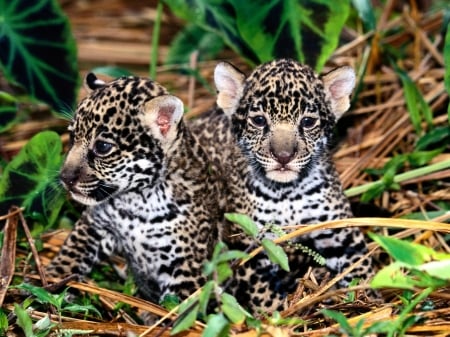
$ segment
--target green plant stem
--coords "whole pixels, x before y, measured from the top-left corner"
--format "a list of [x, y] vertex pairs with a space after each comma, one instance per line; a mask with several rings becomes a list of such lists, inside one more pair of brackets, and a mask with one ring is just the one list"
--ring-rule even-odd
[[149, 68], [150, 74], [150, 78], [154, 80], [156, 79], [156, 70], [158, 59], [158, 51], [160, 31], [161, 22], [162, 18], [162, 14], [163, 6], [162, 1], [158, 1], [157, 8], [157, 12], [155, 20], [152, 35], [151, 49], [152, 48], [151, 52], [150, 69]]
[[[441, 162], [429, 165], [425, 167], [420, 168], [396, 175], [393, 180], [394, 183], [399, 183], [422, 176], [439, 171], [445, 169], [450, 168], [450, 160], [446, 160]], [[372, 182], [363, 185], [348, 189], [344, 192], [347, 197], [350, 197], [362, 194], [367, 191], [371, 188], [379, 184], [383, 184], [382, 180]]]
[[407, 319], [410, 313], [417, 305], [418, 304], [429, 296], [434, 290], [434, 289], [430, 287], [425, 289], [413, 299], [411, 301], [401, 312], [395, 322], [391, 331], [389, 331], [388, 336], [389, 337], [393, 337], [397, 335], [406, 319]]

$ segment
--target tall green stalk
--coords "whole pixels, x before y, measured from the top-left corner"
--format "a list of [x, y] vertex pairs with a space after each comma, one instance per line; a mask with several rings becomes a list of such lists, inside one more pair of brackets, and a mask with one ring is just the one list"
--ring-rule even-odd
[[[412, 179], [429, 174], [445, 169], [450, 168], [450, 160], [446, 160], [441, 162], [440, 162], [423, 167], [416, 169], [403, 173], [396, 175], [393, 180], [394, 183], [400, 183], [410, 179]], [[384, 184], [382, 180], [380, 180], [345, 190], [346, 197], [350, 197], [362, 194], [367, 191], [371, 188], [380, 184]]]

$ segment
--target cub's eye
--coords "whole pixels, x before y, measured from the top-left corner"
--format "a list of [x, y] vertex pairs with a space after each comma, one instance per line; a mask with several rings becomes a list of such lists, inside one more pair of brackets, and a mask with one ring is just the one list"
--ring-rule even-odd
[[314, 127], [317, 121], [317, 119], [312, 117], [303, 117], [301, 121], [301, 126], [306, 129]]
[[94, 153], [99, 156], [103, 156], [108, 154], [112, 149], [113, 148], [113, 144], [103, 141], [98, 140], [98, 141], [95, 142], [94, 147]]
[[267, 121], [265, 117], [261, 115], [256, 115], [258, 116], [251, 117], [251, 120], [254, 126], [259, 127], [265, 127], [267, 125]]

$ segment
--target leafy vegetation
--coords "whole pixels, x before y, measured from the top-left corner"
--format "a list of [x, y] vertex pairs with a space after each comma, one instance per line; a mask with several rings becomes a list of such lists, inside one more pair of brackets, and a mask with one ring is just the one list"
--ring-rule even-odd
[[9, 81], [22, 85], [32, 97], [50, 104], [54, 109], [59, 110], [66, 107], [73, 107], [75, 103], [78, 79], [78, 72], [75, 42], [70, 30], [69, 22], [57, 3], [53, 0], [41, 0], [34, 2], [32, 6], [25, 0], [10, 1], [6, 0], [0, 0], [0, 33], [2, 37], [0, 41], [0, 69]]
[[[393, 263], [385, 267], [376, 274], [371, 283], [373, 288], [400, 288], [406, 290], [400, 298], [402, 302], [397, 316], [388, 321], [381, 321], [365, 326], [364, 320], [360, 320], [353, 324], [349, 323], [348, 319], [342, 313], [330, 310], [322, 310], [324, 315], [333, 319], [339, 323], [341, 331], [351, 336], [366, 336], [370, 334], [384, 334], [389, 337], [403, 336], [408, 328], [421, 319], [420, 314], [412, 314], [413, 310], [420, 304], [425, 302], [428, 296], [437, 289], [450, 285], [450, 254], [437, 252], [428, 247], [389, 237], [382, 236], [370, 233], [371, 237], [394, 259]], [[414, 295], [414, 289], [423, 289], [418, 293]]]
[[[163, 0], [176, 15], [191, 23], [175, 42], [179, 43], [174, 47], [181, 50], [181, 45], [188, 46], [187, 39], [194, 31], [207, 41], [213, 38], [211, 34], [203, 33], [200, 29], [213, 33], [217, 40], [221, 40], [240, 55], [253, 64], [259, 64], [277, 58], [289, 57], [311, 65], [320, 71], [337, 46], [340, 34], [350, 11], [350, 1], [337, 1], [309, 0], [305, 1], [293, 0], [250, 1], [228, 0], [209, 2], [198, 0], [188, 2], [181, 0]], [[197, 49], [199, 44], [190, 44]], [[185, 55], [190, 55], [184, 46]], [[212, 51], [216, 50], [216, 44], [214, 44]]]
[[25, 214], [31, 219], [42, 225], [47, 229], [54, 225], [58, 217], [65, 200], [63, 191], [58, 181], [58, 172], [63, 160], [62, 149], [62, 144], [58, 134], [51, 131], [43, 131], [35, 136], [24, 146], [20, 152], [5, 168], [0, 181], [0, 214], [7, 214], [10, 207], [14, 205], [19, 205], [25, 208]]

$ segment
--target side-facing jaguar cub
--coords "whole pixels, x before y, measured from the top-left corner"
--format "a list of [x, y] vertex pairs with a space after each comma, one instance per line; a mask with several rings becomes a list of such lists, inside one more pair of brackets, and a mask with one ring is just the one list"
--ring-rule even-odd
[[[341, 67], [321, 77], [317, 76], [311, 68], [288, 59], [280, 59], [259, 66], [247, 77], [228, 63], [221, 63], [216, 67], [214, 77], [217, 90], [217, 108], [191, 122], [191, 129], [198, 135], [209, 154], [227, 175], [228, 188], [227, 211], [248, 214], [262, 230], [266, 224], [283, 226], [315, 223], [352, 216], [349, 203], [343, 192], [339, 178], [331, 159], [330, 146], [336, 121], [349, 107], [349, 98], [355, 83], [355, 72], [349, 67]], [[261, 254], [245, 268], [239, 270], [231, 287], [242, 304], [246, 304], [253, 309], [262, 308], [268, 310], [278, 309], [285, 304], [286, 295], [294, 290], [297, 284], [295, 280], [306, 271], [311, 258], [291, 249], [287, 249], [292, 272], [288, 273], [271, 264], [267, 257]], [[301, 242], [311, 247], [325, 257], [328, 270], [333, 274], [339, 273], [365, 254], [367, 250], [363, 234], [355, 227], [339, 230], [323, 230], [301, 238]], [[229, 223], [223, 238], [233, 248], [246, 249], [252, 242], [236, 227]], [[353, 277], [366, 277], [371, 268], [371, 261], [367, 260], [343, 280], [340, 285], [345, 287]]]
[[124, 77], [106, 84], [90, 74], [86, 78], [87, 86], [92, 91], [78, 106], [74, 119], [69, 128], [71, 135], [71, 147], [62, 168], [60, 176], [62, 183], [74, 200], [87, 206], [59, 253], [47, 269], [50, 275], [87, 274], [95, 263], [119, 250], [125, 257], [134, 275], [141, 294], [156, 303], [166, 294], [173, 293], [184, 299], [205, 281], [202, 275], [202, 264], [209, 256], [217, 240], [218, 203], [216, 199], [218, 194], [215, 174], [209, 165], [206, 154], [184, 124], [182, 102], [157, 83], [144, 78]]

